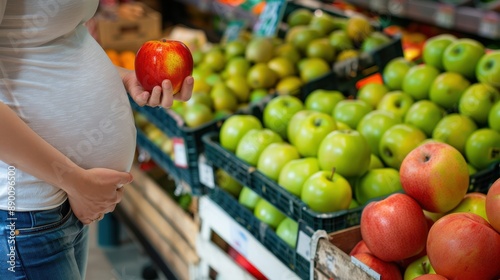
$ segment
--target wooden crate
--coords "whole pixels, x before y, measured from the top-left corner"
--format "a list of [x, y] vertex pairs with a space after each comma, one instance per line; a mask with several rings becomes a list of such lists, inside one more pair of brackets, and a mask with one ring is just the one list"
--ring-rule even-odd
[[[146, 239], [150, 241], [164, 261], [172, 268], [179, 278], [184, 280], [193, 279], [192, 275], [194, 270], [199, 263], [200, 259], [195, 249], [200, 225], [197, 210], [197, 206], [194, 207], [194, 216], [192, 216], [185, 211], [170, 197], [161, 188], [158, 184], [137, 168], [133, 167], [131, 172], [134, 177], [133, 183], [127, 186], [120, 206], [131, 220], [140, 228]], [[197, 205], [197, 198], [193, 198], [193, 205]]]

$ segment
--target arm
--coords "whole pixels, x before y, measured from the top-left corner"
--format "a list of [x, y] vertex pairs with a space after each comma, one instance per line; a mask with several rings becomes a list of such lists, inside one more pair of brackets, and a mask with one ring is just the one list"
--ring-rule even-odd
[[168, 80], [164, 80], [162, 83], [162, 87], [156, 86], [151, 93], [144, 90], [137, 79], [134, 71], [117, 66], [118, 71], [122, 79], [126, 89], [136, 103], [141, 106], [147, 105], [153, 107], [160, 106], [165, 108], [169, 108], [172, 106], [173, 100], [187, 101], [191, 98], [194, 82], [193, 76], [186, 77], [180, 92], [174, 95], [172, 89], [172, 83]]
[[65, 191], [68, 195], [74, 213], [85, 225], [98, 217], [100, 213], [106, 213], [112, 211], [117, 203], [121, 200], [122, 189], [117, 190], [117, 187], [132, 181], [132, 177], [129, 173], [100, 168], [86, 170], [81, 168], [71, 161], [63, 154], [48, 143], [37, 134], [8, 107], [0, 101], [0, 132], [0, 160], [32, 175], [44, 181]]

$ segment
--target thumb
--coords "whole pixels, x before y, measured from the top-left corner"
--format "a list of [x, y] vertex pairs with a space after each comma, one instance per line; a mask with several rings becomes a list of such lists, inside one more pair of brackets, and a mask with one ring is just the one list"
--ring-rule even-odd
[[119, 172], [117, 177], [116, 180], [116, 184], [118, 188], [124, 187], [123, 186], [123, 185], [131, 183], [133, 180], [133, 175], [127, 172]]

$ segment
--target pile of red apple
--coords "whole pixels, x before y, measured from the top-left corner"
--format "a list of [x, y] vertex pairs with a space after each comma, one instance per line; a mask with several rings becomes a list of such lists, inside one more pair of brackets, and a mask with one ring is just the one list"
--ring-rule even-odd
[[[487, 194], [473, 199], [466, 198], [469, 181], [466, 161], [459, 151], [446, 143], [428, 142], [410, 152], [402, 163], [400, 173], [404, 193], [393, 194], [382, 200], [369, 203], [363, 210], [360, 224], [362, 239], [353, 249], [350, 254], [380, 274], [382, 279], [474, 279], [495, 280], [500, 278], [500, 178], [493, 184]], [[463, 212], [450, 211], [467, 201]]]

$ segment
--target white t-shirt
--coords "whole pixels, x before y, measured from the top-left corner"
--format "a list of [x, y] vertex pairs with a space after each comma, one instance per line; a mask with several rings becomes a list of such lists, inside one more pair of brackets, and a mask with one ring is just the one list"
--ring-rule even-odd
[[[98, 6], [98, 0], [0, 0], [0, 101], [7, 105], [37, 133], [49, 143], [69, 157], [75, 163], [84, 168], [103, 167], [123, 171], [129, 171], [134, 157], [136, 133], [132, 113], [125, 89], [117, 71], [103, 50], [88, 32], [83, 23], [92, 17]], [[17, 211], [24, 211], [50, 209], [63, 203], [66, 198], [65, 192], [20, 170], [15, 169], [15, 207]], [[0, 160], [0, 209], [8, 209], [8, 181], [9, 166]]]

